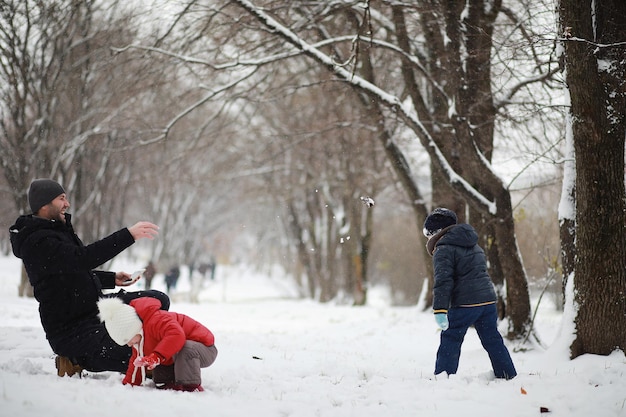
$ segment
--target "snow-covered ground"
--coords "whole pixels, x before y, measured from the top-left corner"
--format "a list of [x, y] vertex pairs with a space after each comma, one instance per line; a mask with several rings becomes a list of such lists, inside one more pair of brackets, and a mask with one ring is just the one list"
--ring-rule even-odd
[[[250, 273], [243, 268], [218, 266], [215, 280], [206, 284], [197, 303], [191, 303], [186, 292], [190, 288], [184, 270], [170, 309], [188, 314], [207, 325], [215, 334], [219, 355], [214, 365], [202, 371], [205, 393], [158, 391], [150, 386], [132, 388], [121, 384], [122, 375], [114, 373], [90, 373], [82, 378], [57, 378], [52, 353], [40, 325], [35, 300], [17, 297], [20, 264], [14, 257], [0, 258], [0, 416], [145, 416], [156, 417], [201, 416], [313, 417], [422, 416], [507, 417], [540, 415], [543, 406], [553, 417], [626, 416], [626, 358], [621, 351], [607, 357], [589, 355], [570, 361], [564, 349], [553, 342], [560, 328], [561, 316], [544, 299], [538, 318], [538, 331], [550, 348], [517, 352], [509, 345], [519, 376], [511, 381], [493, 380], [487, 356], [471, 329], [463, 346], [459, 373], [447, 379], [431, 375], [439, 337], [432, 315], [415, 307], [388, 307], [382, 290], [372, 289], [370, 306], [362, 307], [337, 306], [296, 299], [287, 280]], [[118, 267], [129, 272], [142, 265], [119, 262]], [[164, 289], [162, 274], [156, 276], [156, 288]]]

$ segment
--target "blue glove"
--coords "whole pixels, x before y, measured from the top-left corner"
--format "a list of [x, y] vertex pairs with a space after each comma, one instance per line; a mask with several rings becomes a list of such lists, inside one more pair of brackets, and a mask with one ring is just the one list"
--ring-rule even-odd
[[447, 313], [435, 313], [435, 319], [437, 323], [437, 324], [441, 329], [443, 331], [447, 330], [449, 326], [449, 322], [448, 320]]

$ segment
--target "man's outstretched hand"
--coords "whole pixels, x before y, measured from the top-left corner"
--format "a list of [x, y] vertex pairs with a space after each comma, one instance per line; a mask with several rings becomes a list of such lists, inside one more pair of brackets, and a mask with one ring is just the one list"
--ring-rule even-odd
[[136, 241], [142, 238], [154, 239], [158, 235], [158, 231], [159, 227], [151, 222], [141, 221], [128, 228], [129, 231], [133, 237], [135, 241]]

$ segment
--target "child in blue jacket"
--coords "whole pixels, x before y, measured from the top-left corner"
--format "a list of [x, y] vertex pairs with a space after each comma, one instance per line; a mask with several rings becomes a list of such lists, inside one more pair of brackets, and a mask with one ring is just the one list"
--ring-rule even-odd
[[486, 259], [483, 249], [478, 244], [478, 235], [470, 224], [457, 224], [457, 216], [453, 211], [443, 208], [437, 208], [425, 220], [423, 232], [428, 239], [427, 247], [429, 254], [433, 257], [434, 275], [434, 292], [433, 309], [437, 323], [442, 330], [435, 365], [435, 375], [445, 372], [449, 375], [457, 372], [463, 340], [469, 327], [474, 326], [484, 348], [488, 353], [496, 378], [511, 379], [517, 375], [512, 359], [497, 328], [497, 319], [496, 296], [493, 284], [488, 274]]

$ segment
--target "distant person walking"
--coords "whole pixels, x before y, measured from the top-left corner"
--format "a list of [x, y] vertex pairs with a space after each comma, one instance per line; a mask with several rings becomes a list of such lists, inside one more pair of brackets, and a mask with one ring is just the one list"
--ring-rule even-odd
[[180, 271], [179, 267], [175, 265], [176, 266], [172, 266], [165, 276], [165, 281], [168, 294], [169, 293], [174, 289], [175, 289], [180, 275]]
[[145, 270], [143, 274], [145, 285], [145, 289], [149, 289], [152, 287], [152, 283], [153, 279], [156, 274], [156, 268], [153, 262], [149, 261], [148, 265], [145, 268]]

